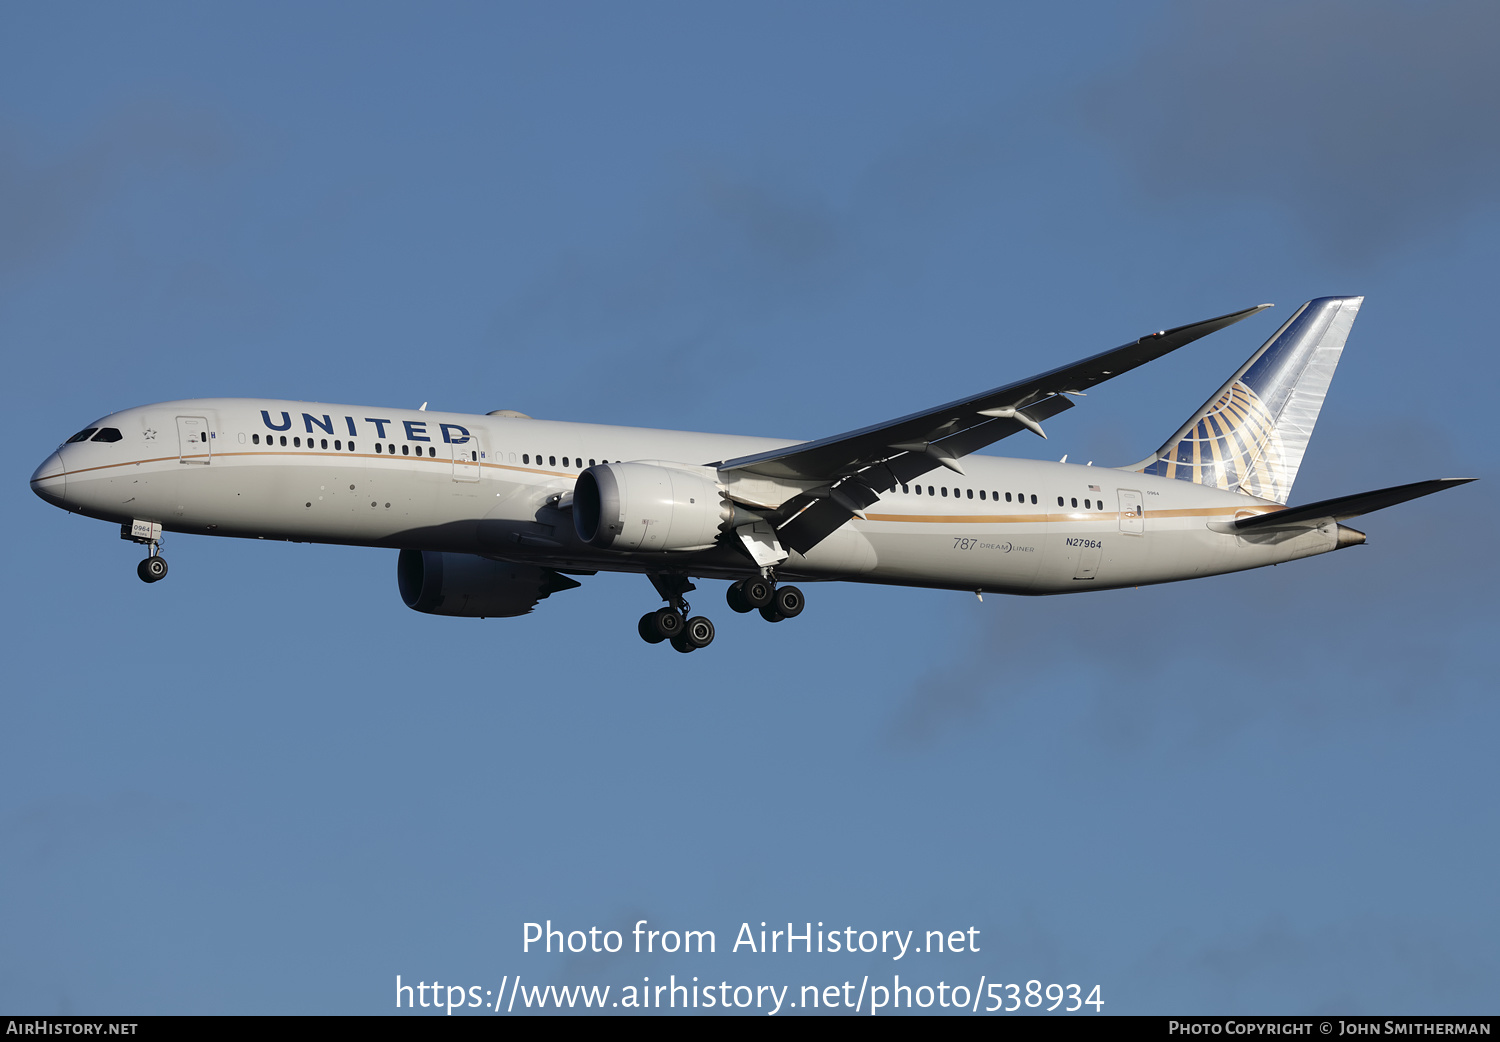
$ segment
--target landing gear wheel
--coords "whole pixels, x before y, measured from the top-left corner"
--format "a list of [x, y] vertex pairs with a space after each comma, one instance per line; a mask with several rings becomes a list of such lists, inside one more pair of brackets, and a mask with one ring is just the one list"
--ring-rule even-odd
[[665, 639], [658, 630], [655, 612], [648, 612], [640, 618], [638, 625], [638, 633], [643, 640], [650, 644], [657, 644]]
[[137, 568], [138, 578], [147, 583], [153, 583], [159, 581], [166, 576], [168, 569], [165, 559], [159, 555], [153, 555], [141, 561]]
[[805, 599], [800, 589], [794, 586], [784, 586], [776, 588], [772, 603], [783, 618], [793, 618], [800, 614], [805, 606]]
[[726, 592], [726, 599], [729, 607], [734, 611], [741, 614], [747, 613], [755, 609], [748, 602], [743, 591], [743, 581], [732, 583]]
[[715, 630], [711, 621], [705, 617], [699, 616], [687, 620], [681, 639], [692, 644], [695, 648], [705, 648], [713, 642], [715, 635]]
[[763, 578], [756, 578], [742, 580], [739, 584], [744, 601], [753, 609], [761, 609], [772, 603], [775, 592], [775, 588], [773, 584]]
[[685, 634], [681, 634], [671, 639], [670, 643], [674, 649], [681, 653], [689, 653], [697, 649], [697, 645], [695, 645], [687, 638]]
[[782, 621], [786, 617], [778, 610], [774, 604], [769, 604], [759, 609], [759, 613], [766, 621], [775, 623]]
[[684, 626], [684, 618], [674, 609], [669, 607], [660, 609], [652, 614], [658, 638], [670, 640], [682, 633]]

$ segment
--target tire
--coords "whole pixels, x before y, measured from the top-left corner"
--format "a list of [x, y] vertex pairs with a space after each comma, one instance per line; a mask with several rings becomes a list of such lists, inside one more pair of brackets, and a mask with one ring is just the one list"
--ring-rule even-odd
[[695, 650], [697, 646], [690, 641], [685, 634], [681, 634], [671, 639], [671, 644], [674, 649], [681, 653], [689, 653]]
[[138, 575], [141, 580], [149, 584], [159, 581], [166, 576], [168, 569], [167, 562], [159, 555], [153, 555], [141, 561], [137, 569]]
[[775, 623], [782, 621], [786, 617], [777, 610], [774, 604], [769, 604], [759, 609], [759, 613], [766, 621]]
[[754, 610], [745, 598], [743, 590], [743, 581], [731, 584], [726, 593], [726, 599], [729, 607], [736, 613], [744, 614]]
[[669, 640], [677, 636], [682, 632], [684, 625], [684, 618], [671, 607], [660, 609], [652, 614], [658, 638]]
[[638, 625], [638, 633], [643, 640], [650, 644], [656, 644], [665, 639], [659, 632], [656, 625], [656, 613], [648, 612], [640, 618]]
[[715, 630], [711, 621], [705, 617], [699, 616], [687, 620], [682, 639], [693, 644], [696, 648], [705, 648], [713, 642], [715, 635]]
[[775, 607], [784, 618], [794, 618], [802, 612], [805, 606], [805, 598], [800, 589], [794, 586], [784, 586], [776, 589], [773, 601]]
[[761, 609], [772, 603], [775, 591], [775, 587], [765, 579], [757, 577], [741, 581], [741, 591], [746, 603], [753, 609]]

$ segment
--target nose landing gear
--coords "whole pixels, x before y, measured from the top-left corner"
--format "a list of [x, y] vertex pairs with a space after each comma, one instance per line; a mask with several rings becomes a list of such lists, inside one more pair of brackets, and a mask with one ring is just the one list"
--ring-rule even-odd
[[146, 521], [136, 520], [131, 523], [121, 525], [121, 539], [149, 546], [149, 556], [140, 562], [137, 568], [138, 578], [147, 583], [156, 583], [166, 576], [168, 569], [166, 561], [160, 554], [160, 546], [162, 531], [162, 524]]
[[154, 583], [164, 578], [168, 570], [167, 563], [154, 546], [152, 555], [142, 560], [137, 567], [137, 573], [141, 580], [147, 583]]

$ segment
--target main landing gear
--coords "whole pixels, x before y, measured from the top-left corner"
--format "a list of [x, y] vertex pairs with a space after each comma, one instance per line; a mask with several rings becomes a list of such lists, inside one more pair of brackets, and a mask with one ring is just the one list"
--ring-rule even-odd
[[638, 632], [642, 639], [653, 644], [668, 641], [678, 652], [687, 653], [708, 646], [714, 640], [715, 630], [711, 621], [702, 616], [688, 617], [690, 607], [682, 595], [696, 588], [686, 576], [650, 573], [648, 577], [669, 606], [643, 615], [638, 624]]
[[806, 604], [801, 590], [794, 586], [777, 587], [771, 578], [756, 577], [739, 581], [731, 585], [727, 593], [727, 601], [730, 608], [739, 614], [757, 610], [768, 622], [777, 622], [799, 615]]
[[[638, 634], [648, 643], [670, 642], [677, 651], [685, 653], [708, 646], [714, 640], [715, 630], [711, 620], [701, 616], [689, 617], [690, 608], [683, 595], [696, 588], [686, 576], [651, 573], [648, 577], [669, 606], [643, 615], [638, 622]], [[802, 592], [795, 586], [777, 587], [772, 576], [743, 579], [732, 584], [727, 593], [729, 608], [741, 614], [757, 610], [766, 621], [777, 622], [799, 615], [806, 604]]]

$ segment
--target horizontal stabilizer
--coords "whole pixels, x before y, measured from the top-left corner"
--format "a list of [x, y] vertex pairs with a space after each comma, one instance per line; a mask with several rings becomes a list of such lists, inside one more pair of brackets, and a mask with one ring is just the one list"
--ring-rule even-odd
[[1288, 509], [1274, 511], [1240, 519], [1233, 523], [1236, 531], [1330, 519], [1341, 521], [1385, 508], [1469, 482], [1476, 479], [1433, 479], [1380, 490], [1346, 496]]

